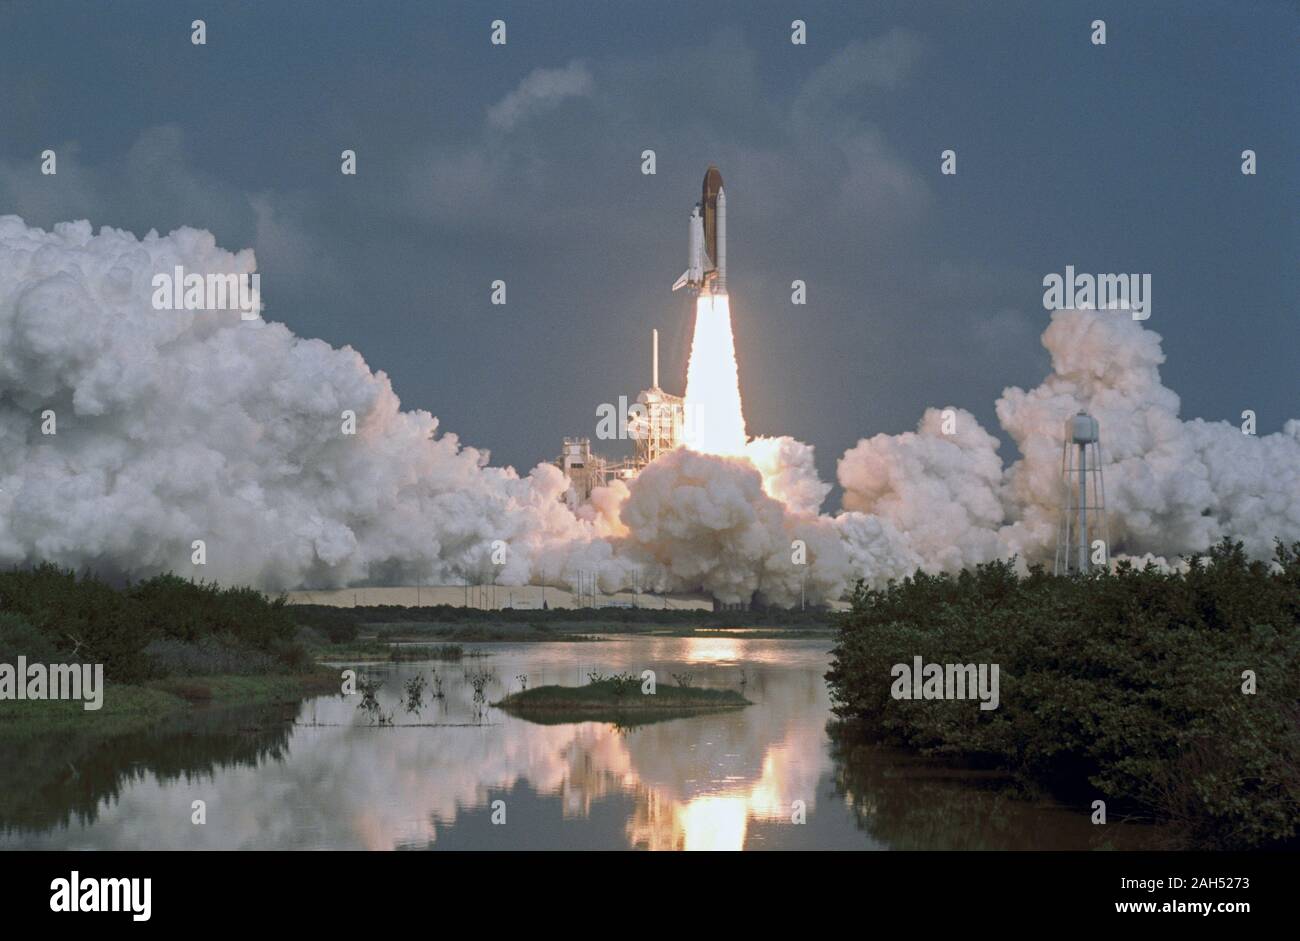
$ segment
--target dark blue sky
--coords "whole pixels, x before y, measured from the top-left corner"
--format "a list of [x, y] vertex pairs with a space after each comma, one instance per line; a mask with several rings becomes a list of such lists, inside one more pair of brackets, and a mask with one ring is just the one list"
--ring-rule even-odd
[[[662, 329], [664, 386], [681, 390], [693, 307], [667, 288], [684, 267], [686, 219], [709, 161], [720, 165], [728, 188], [730, 281], [744, 397], [751, 433], [792, 435], [815, 444], [823, 477], [860, 436], [911, 429], [927, 405], [959, 404], [994, 430], [993, 401], [1005, 385], [1035, 386], [1046, 371], [1042, 277], [1065, 270], [1151, 273], [1154, 329], [1165, 338], [1164, 381], [1183, 397], [1183, 416], [1233, 420], [1252, 407], [1265, 434], [1297, 414], [1298, 293], [1296, 11], [1293, 3], [871, 3], [575, 3], [277, 2], [18, 3], [0, 6], [0, 206], [41, 227], [78, 217], [143, 233], [186, 225], [210, 229], [225, 248], [255, 247], [269, 316], [301, 334], [353, 346], [391, 378], [405, 406], [430, 409], [448, 430], [523, 469], [555, 455], [563, 434], [595, 434], [596, 406], [649, 384], [649, 328]], [[48, 146], [59, 151], [58, 177], [40, 176], [38, 154]], [[489, 45], [489, 22], [507, 20], [509, 44]], [[358, 176], [339, 174], [339, 152], [357, 150]], [[789, 304], [792, 279], [808, 281], [808, 306]], [[789, 22], [807, 20], [809, 45], [791, 45]], [[207, 20], [208, 46], [190, 44], [189, 22]], [[940, 151], [958, 151], [958, 175], [940, 175]], [[489, 283], [505, 279], [510, 303], [491, 306]], [[1242, 176], [1239, 153], [1257, 151], [1259, 175]], [[1106, 20], [1108, 45], [1092, 46], [1089, 23]], [[640, 174], [640, 153], [657, 151], [658, 175]]]

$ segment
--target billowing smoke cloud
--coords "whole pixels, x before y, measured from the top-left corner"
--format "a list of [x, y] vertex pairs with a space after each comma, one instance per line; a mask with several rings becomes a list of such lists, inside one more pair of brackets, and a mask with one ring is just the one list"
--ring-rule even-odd
[[817, 514], [831, 489], [830, 485], [821, 481], [816, 470], [813, 447], [788, 436], [775, 438], [758, 437], [748, 442], [745, 454], [763, 476], [767, 493], [784, 503], [791, 511], [803, 514]]
[[[928, 409], [914, 433], [863, 439], [838, 462], [845, 511], [833, 518], [820, 512], [830, 487], [817, 477], [812, 448], [789, 437], [753, 440], [742, 457], [717, 457], [680, 450], [657, 461], [629, 485], [613, 482], [575, 514], [560, 500], [567, 483], [557, 468], [541, 463], [526, 475], [489, 465], [487, 453], [463, 445], [424, 410], [403, 411], [388, 379], [352, 350], [294, 336], [280, 323], [241, 320], [238, 311], [155, 310], [151, 303], [156, 272], [252, 274], [254, 254], [221, 250], [208, 232], [185, 228], [162, 237], [65, 222], [49, 233], [0, 216], [0, 565], [48, 560], [113, 576], [140, 576], [168, 570], [267, 588], [471, 582], [576, 584], [579, 571], [596, 574], [600, 588], [709, 592], [724, 601], [761, 600], [781, 604], [836, 598], [859, 576], [876, 584], [921, 568], [937, 571], [1016, 554], [1028, 561], [1050, 560], [1057, 526], [1061, 431], [1066, 418], [1083, 407], [1100, 420], [1113, 555], [1174, 559], [1230, 534], [1263, 557], [1276, 537], [1300, 540], [1300, 421], [1288, 421], [1281, 433], [1254, 438], [1230, 423], [1180, 420], [1178, 397], [1159, 382], [1160, 338], [1121, 312], [1059, 311], [1042, 338], [1052, 357], [1053, 373], [1034, 390], [1007, 389], [997, 403], [998, 417], [1020, 454], [1005, 468], [995, 440], [962, 408]], [[206, 546], [206, 568], [190, 565], [196, 539]], [[347, 411], [356, 412], [356, 434], [342, 433]]]
[[[496, 571], [501, 583], [529, 581], [541, 557], [549, 560], [553, 580], [572, 568], [597, 569], [613, 556], [596, 523], [576, 519], [558, 499], [567, 485], [558, 469], [542, 464], [526, 477], [487, 464], [487, 454], [463, 446], [425, 411], [402, 411], [386, 375], [371, 372], [357, 352], [293, 336], [282, 324], [241, 320], [238, 311], [154, 310], [152, 276], [182, 266], [186, 272], [248, 274], [255, 265], [251, 250], [232, 254], [217, 247], [210, 233], [189, 229], [137, 239], [127, 232], [104, 228], [96, 236], [86, 222], [62, 224], [44, 233], [9, 215], [0, 219], [0, 556], [5, 563], [45, 560], [122, 576], [173, 570], [269, 587], [340, 585], [365, 580], [423, 579], [446, 582]], [[206, 568], [190, 568], [194, 540], [205, 542]], [[494, 540], [508, 544], [504, 567], [496, 570], [492, 555]], [[356, 414], [356, 435], [342, 434], [345, 409]], [[41, 433], [51, 411], [55, 435]]]
[[645, 468], [634, 483], [621, 515], [630, 532], [624, 549], [648, 571], [653, 584], [662, 591], [702, 588], [724, 602], [748, 601], [754, 594], [771, 603], [786, 605], [799, 601], [801, 586], [815, 599], [838, 596], [846, 587], [847, 557], [833, 523], [827, 518], [794, 511], [764, 491], [763, 475], [745, 458], [720, 457], [678, 449]]
[[839, 479], [845, 491], [844, 509], [875, 515], [905, 536], [898, 551], [903, 560], [919, 557], [928, 570], [956, 569], [1000, 556], [997, 530], [1005, 518], [1000, 494], [1004, 469], [997, 453], [998, 441], [979, 426], [973, 415], [961, 409], [927, 409], [916, 432], [896, 436], [880, 435], [861, 441], [839, 461]]
[[1083, 407], [1100, 421], [1111, 539], [1117, 552], [1169, 556], [1206, 547], [1224, 535], [1242, 540], [1253, 555], [1269, 557], [1273, 538], [1300, 539], [1300, 421], [1287, 421], [1281, 433], [1256, 437], [1227, 422], [1181, 421], [1178, 396], [1161, 384], [1158, 367], [1164, 360], [1159, 336], [1120, 312], [1064, 311], [1055, 314], [1042, 339], [1052, 357], [1053, 375], [1031, 392], [1008, 388], [997, 404], [998, 418], [1017, 443], [1023, 458], [1009, 469], [1008, 486], [1013, 502], [1022, 509], [1019, 526], [1007, 536], [1011, 546], [1031, 553], [1052, 541], [1059, 502], [1060, 429], [1068, 416]]
[[[916, 433], [868, 438], [846, 453], [838, 466], [846, 508], [872, 514], [896, 527], [896, 541], [883, 560], [900, 559], [901, 569], [865, 572], [874, 582], [909, 571], [913, 553], [928, 571], [1016, 555], [1028, 562], [1051, 560], [1062, 500], [1061, 457], [1063, 426], [1081, 408], [1099, 419], [1111, 556], [1176, 563], [1178, 555], [1204, 549], [1225, 535], [1242, 540], [1254, 556], [1269, 557], [1273, 539], [1300, 540], [1300, 421], [1287, 421], [1282, 432], [1256, 438], [1230, 422], [1181, 421], [1178, 396], [1161, 384], [1158, 367], [1164, 360], [1160, 337], [1123, 311], [1066, 310], [1055, 313], [1042, 339], [1052, 358], [1052, 374], [1031, 392], [1009, 387], [997, 401], [997, 415], [1022, 456], [1004, 471], [995, 440], [967, 413], [954, 409], [955, 432], [943, 435], [941, 411], [928, 410]], [[858, 531], [844, 525], [851, 547]], [[878, 550], [867, 561], [882, 561]]]

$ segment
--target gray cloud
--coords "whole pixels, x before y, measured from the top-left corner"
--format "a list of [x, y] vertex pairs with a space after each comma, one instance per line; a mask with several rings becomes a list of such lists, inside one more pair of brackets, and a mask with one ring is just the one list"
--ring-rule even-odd
[[593, 95], [594, 83], [591, 73], [583, 63], [575, 59], [563, 67], [551, 69], [540, 68], [533, 71], [521, 81], [518, 87], [489, 109], [487, 115], [488, 125], [503, 130], [509, 130], [521, 123], [551, 110], [567, 99]]

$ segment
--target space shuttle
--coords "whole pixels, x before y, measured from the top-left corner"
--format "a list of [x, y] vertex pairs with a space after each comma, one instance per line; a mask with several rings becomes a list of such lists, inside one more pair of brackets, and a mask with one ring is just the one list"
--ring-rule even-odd
[[726, 295], [726, 204], [721, 173], [716, 166], [710, 165], [704, 177], [701, 201], [694, 206], [689, 218], [688, 251], [688, 267], [672, 286], [673, 291], [685, 287], [694, 293]]

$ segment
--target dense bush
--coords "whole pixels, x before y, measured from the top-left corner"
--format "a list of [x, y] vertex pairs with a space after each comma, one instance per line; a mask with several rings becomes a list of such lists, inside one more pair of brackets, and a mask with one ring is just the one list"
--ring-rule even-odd
[[142, 680], [149, 672], [148, 660], [143, 651], [154, 635], [154, 627], [134, 599], [93, 576], [80, 577], [51, 564], [43, 564], [33, 569], [12, 571], [0, 574], [0, 610], [22, 616], [67, 660], [104, 663], [106, 676], [124, 681]]
[[[1036, 568], [1019, 577], [1011, 563], [991, 563], [955, 576], [919, 574], [881, 590], [856, 589], [851, 613], [843, 617], [829, 679], [834, 712], [881, 740], [1008, 769], [1021, 777], [1075, 797], [1102, 796], [1113, 810], [1137, 809], [1180, 825], [1193, 844], [1210, 847], [1252, 847], [1295, 840], [1300, 830], [1300, 545], [1278, 546], [1274, 564], [1248, 560], [1240, 545], [1227, 541], [1192, 559], [1185, 574], [1126, 566], [1080, 578], [1051, 576]], [[891, 667], [919, 655], [927, 663], [997, 663], [1000, 668], [1000, 708], [982, 712], [971, 701], [893, 700]], [[1242, 694], [1244, 670], [1256, 672], [1258, 693]]]
[[51, 640], [22, 617], [12, 613], [0, 612], [0, 663], [16, 664], [18, 656], [25, 656], [30, 662], [50, 662], [58, 656], [58, 650]]
[[292, 611], [294, 620], [309, 633], [310, 637], [321, 636], [336, 644], [348, 643], [356, 640], [359, 632], [359, 619], [353, 609], [312, 605], [294, 605]]
[[216, 584], [190, 582], [171, 573], [140, 582], [128, 589], [129, 596], [139, 602], [161, 636], [192, 642], [209, 635], [224, 635], [258, 650], [270, 650], [292, 641], [296, 632], [296, 625], [283, 598], [269, 599], [260, 592], [248, 587], [219, 588]]
[[[18, 650], [26, 656], [103, 663], [107, 678], [120, 682], [134, 682], [166, 674], [175, 664], [224, 661], [247, 651], [246, 663], [295, 670], [305, 667], [310, 660], [295, 639], [297, 626], [282, 598], [270, 599], [250, 588], [226, 588], [190, 581], [168, 574], [118, 589], [91, 575], [78, 576], [48, 563], [37, 567], [0, 573], [0, 613], [20, 618], [36, 632], [22, 641], [41, 653]], [[150, 644], [162, 644], [153, 648], [159, 658], [150, 655]]]

